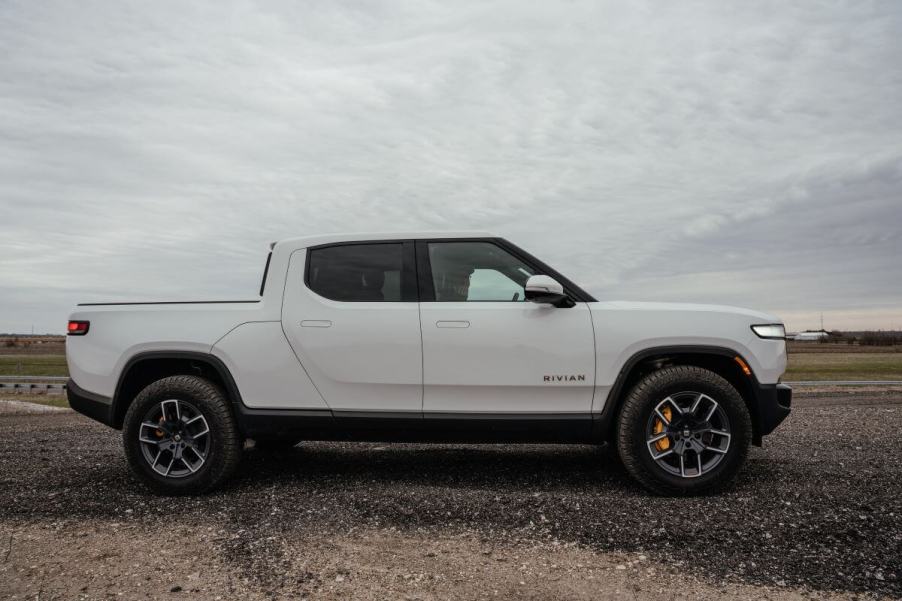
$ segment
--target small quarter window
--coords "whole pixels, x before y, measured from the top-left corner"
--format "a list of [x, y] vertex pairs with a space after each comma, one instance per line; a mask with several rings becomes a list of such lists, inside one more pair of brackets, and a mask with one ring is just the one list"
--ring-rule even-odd
[[401, 279], [403, 256], [402, 243], [380, 243], [378, 244], [360, 244], [340, 245], [309, 250], [307, 279], [308, 287], [319, 295], [332, 300], [351, 302], [398, 302], [402, 301], [401, 290]]

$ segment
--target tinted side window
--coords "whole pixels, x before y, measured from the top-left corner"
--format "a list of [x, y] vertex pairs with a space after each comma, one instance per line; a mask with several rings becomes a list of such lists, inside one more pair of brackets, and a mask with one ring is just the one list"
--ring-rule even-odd
[[437, 242], [428, 244], [429, 261], [432, 273], [435, 300], [439, 302], [468, 301], [525, 301], [524, 287], [527, 279], [535, 274], [534, 270], [499, 246], [489, 242]]
[[365, 244], [343, 245], [314, 249], [309, 252], [307, 282], [310, 289], [322, 296], [332, 300], [351, 302], [401, 302], [402, 243], [384, 243], [382, 244]]

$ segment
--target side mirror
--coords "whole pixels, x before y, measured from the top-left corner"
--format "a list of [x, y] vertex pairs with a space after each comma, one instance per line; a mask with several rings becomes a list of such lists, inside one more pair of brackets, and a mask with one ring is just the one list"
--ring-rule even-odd
[[566, 296], [562, 285], [551, 277], [544, 275], [533, 275], [528, 278], [525, 287], [525, 299], [532, 302], [546, 304], [551, 304], [557, 307], [572, 307], [574, 304], [572, 300]]

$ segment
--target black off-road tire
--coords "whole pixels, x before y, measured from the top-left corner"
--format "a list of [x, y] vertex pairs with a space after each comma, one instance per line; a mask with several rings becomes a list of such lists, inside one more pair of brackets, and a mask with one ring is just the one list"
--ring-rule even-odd
[[[152, 490], [157, 493], [170, 496], [199, 494], [207, 492], [222, 484], [236, 471], [242, 457], [243, 441], [232, 413], [229, 401], [219, 387], [208, 380], [198, 376], [180, 375], [163, 378], [149, 385], [141, 391], [129, 407], [124, 419], [123, 430], [124, 449], [132, 472]], [[143, 418], [156, 405], [169, 398], [188, 402], [202, 413], [208, 425], [210, 438], [208, 454], [203, 464], [196, 472], [181, 478], [167, 477], [155, 471], [144, 457], [139, 440], [139, 431]]]
[[[749, 411], [741, 395], [727, 380], [710, 370], [693, 366], [672, 366], [651, 373], [638, 382], [629, 393], [619, 412], [615, 441], [618, 453], [623, 464], [632, 477], [648, 490], [656, 494], [670, 496], [698, 495], [712, 493], [722, 489], [731, 482], [745, 461], [752, 438], [752, 426]], [[669, 473], [655, 462], [648, 449], [646, 428], [655, 406], [668, 396], [689, 391], [702, 393], [716, 400], [724, 410], [729, 420], [731, 433], [729, 449], [721, 461], [711, 471], [694, 478], [687, 478]]]

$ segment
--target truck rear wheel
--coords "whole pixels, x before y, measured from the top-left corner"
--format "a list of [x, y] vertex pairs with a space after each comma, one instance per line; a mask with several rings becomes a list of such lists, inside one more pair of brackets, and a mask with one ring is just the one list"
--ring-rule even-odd
[[198, 494], [209, 491], [224, 482], [236, 469], [241, 457], [242, 441], [226, 397], [218, 387], [206, 379], [197, 376], [179, 375], [161, 379], [151, 384], [139, 393], [124, 416], [123, 439], [126, 456], [133, 472], [155, 492], [170, 495]]
[[672, 366], [649, 374], [631, 390], [621, 408], [617, 425], [616, 442], [619, 455], [628, 472], [648, 490], [661, 495], [688, 495], [712, 492], [728, 484], [745, 461], [752, 436], [751, 420], [748, 409], [738, 391], [722, 377], [709, 370], [693, 366]]

